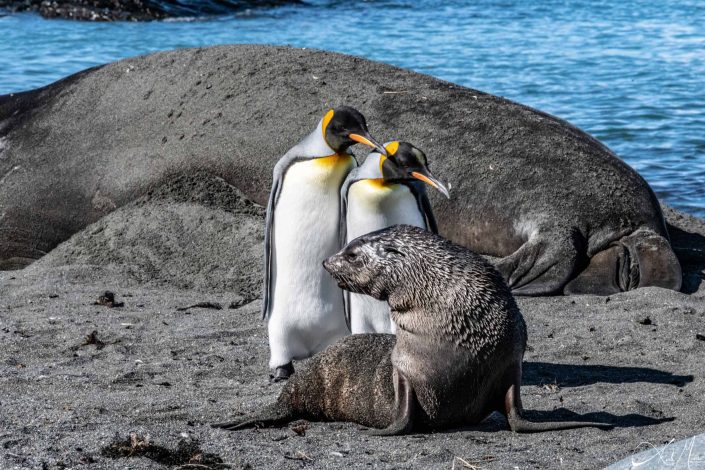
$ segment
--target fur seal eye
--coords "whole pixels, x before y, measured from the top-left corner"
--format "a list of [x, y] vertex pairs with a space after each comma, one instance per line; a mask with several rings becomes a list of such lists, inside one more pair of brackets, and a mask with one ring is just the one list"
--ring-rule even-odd
[[406, 256], [405, 254], [393, 247], [389, 246], [383, 246], [383, 251], [388, 255]]
[[353, 261], [357, 259], [357, 254], [353, 252], [349, 252], [345, 255], [347, 260]]

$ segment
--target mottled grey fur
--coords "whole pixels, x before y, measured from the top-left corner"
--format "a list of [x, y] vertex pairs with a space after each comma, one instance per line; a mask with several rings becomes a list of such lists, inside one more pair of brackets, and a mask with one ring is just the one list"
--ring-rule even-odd
[[606, 424], [583, 422], [534, 423], [523, 419], [519, 392], [522, 361], [527, 339], [526, 325], [509, 289], [499, 273], [481, 257], [467, 249], [417, 227], [402, 225], [385, 229], [355, 239], [340, 252], [325, 261], [324, 265], [343, 288], [389, 302], [393, 319], [397, 327], [396, 339], [386, 335], [353, 335], [315, 357], [305, 373], [294, 377], [285, 387], [275, 406], [243, 421], [218, 425], [229, 430], [258, 425], [278, 424], [302, 417], [318, 419], [352, 421], [382, 429], [372, 432], [381, 435], [403, 434], [417, 430], [438, 429], [479, 423], [495, 410], [504, 413], [513, 431], [530, 432], [587, 426], [610, 427]]

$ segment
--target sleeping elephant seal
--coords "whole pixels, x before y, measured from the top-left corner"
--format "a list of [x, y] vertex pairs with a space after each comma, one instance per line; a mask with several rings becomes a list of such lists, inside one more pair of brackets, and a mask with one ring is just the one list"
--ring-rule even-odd
[[511, 101], [392, 66], [339, 54], [282, 47], [243, 45], [172, 51], [129, 59], [88, 70], [42, 89], [0, 97], [0, 268], [20, 267], [38, 258], [84, 227], [154, 188], [176, 174], [208, 171], [234, 185], [256, 203], [266, 204], [275, 161], [315, 125], [322, 110], [347, 103], [362, 111], [377, 134], [414, 142], [430, 156], [438, 177], [453, 184], [451, 200], [430, 194], [440, 234], [477, 252], [503, 258], [497, 265], [515, 293], [536, 295], [569, 292], [609, 293], [644, 286], [681, 287], [680, 267], [669, 245], [662, 214], [653, 192], [640, 176], [596, 140], [563, 121]]
[[214, 425], [231, 430], [254, 426], [281, 425], [298, 418], [355, 422], [376, 428], [374, 435], [392, 435], [478, 424], [494, 411], [504, 414], [512, 431], [533, 432], [584, 427], [611, 428], [610, 424], [591, 422], [532, 422], [523, 417], [520, 393], [522, 362], [527, 340], [526, 325], [510, 291], [498, 272], [479, 255], [420, 228], [407, 225], [398, 225], [356, 238], [340, 252], [324, 261], [324, 266], [344, 289], [388, 301], [397, 335], [364, 334], [347, 337], [313, 358], [305, 372], [295, 375], [284, 388], [276, 403], [262, 412], [235, 422]]

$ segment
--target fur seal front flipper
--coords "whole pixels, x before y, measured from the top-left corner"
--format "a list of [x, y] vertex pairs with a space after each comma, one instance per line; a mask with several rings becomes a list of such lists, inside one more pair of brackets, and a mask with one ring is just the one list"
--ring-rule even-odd
[[414, 420], [418, 404], [413, 387], [408, 379], [399, 370], [395, 368], [393, 374], [395, 393], [395, 398], [393, 420], [386, 428], [380, 429], [369, 429], [366, 434], [380, 436], [387, 436], [408, 434], [412, 432]]

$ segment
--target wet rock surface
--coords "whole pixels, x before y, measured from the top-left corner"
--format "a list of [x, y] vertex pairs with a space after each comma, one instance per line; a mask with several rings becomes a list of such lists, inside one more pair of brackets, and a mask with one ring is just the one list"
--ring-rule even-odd
[[231, 14], [248, 9], [302, 3], [298, 0], [216, 0], [196, 1], [152, 0], [33, 0], [0, 0], [0, 9], [4, 9], [14, 12], [22, 12], [26, 11], [37, 12], [47, 19], [55, 18], [91, 21], [145, 21], [176, 17], [192, 17]]

